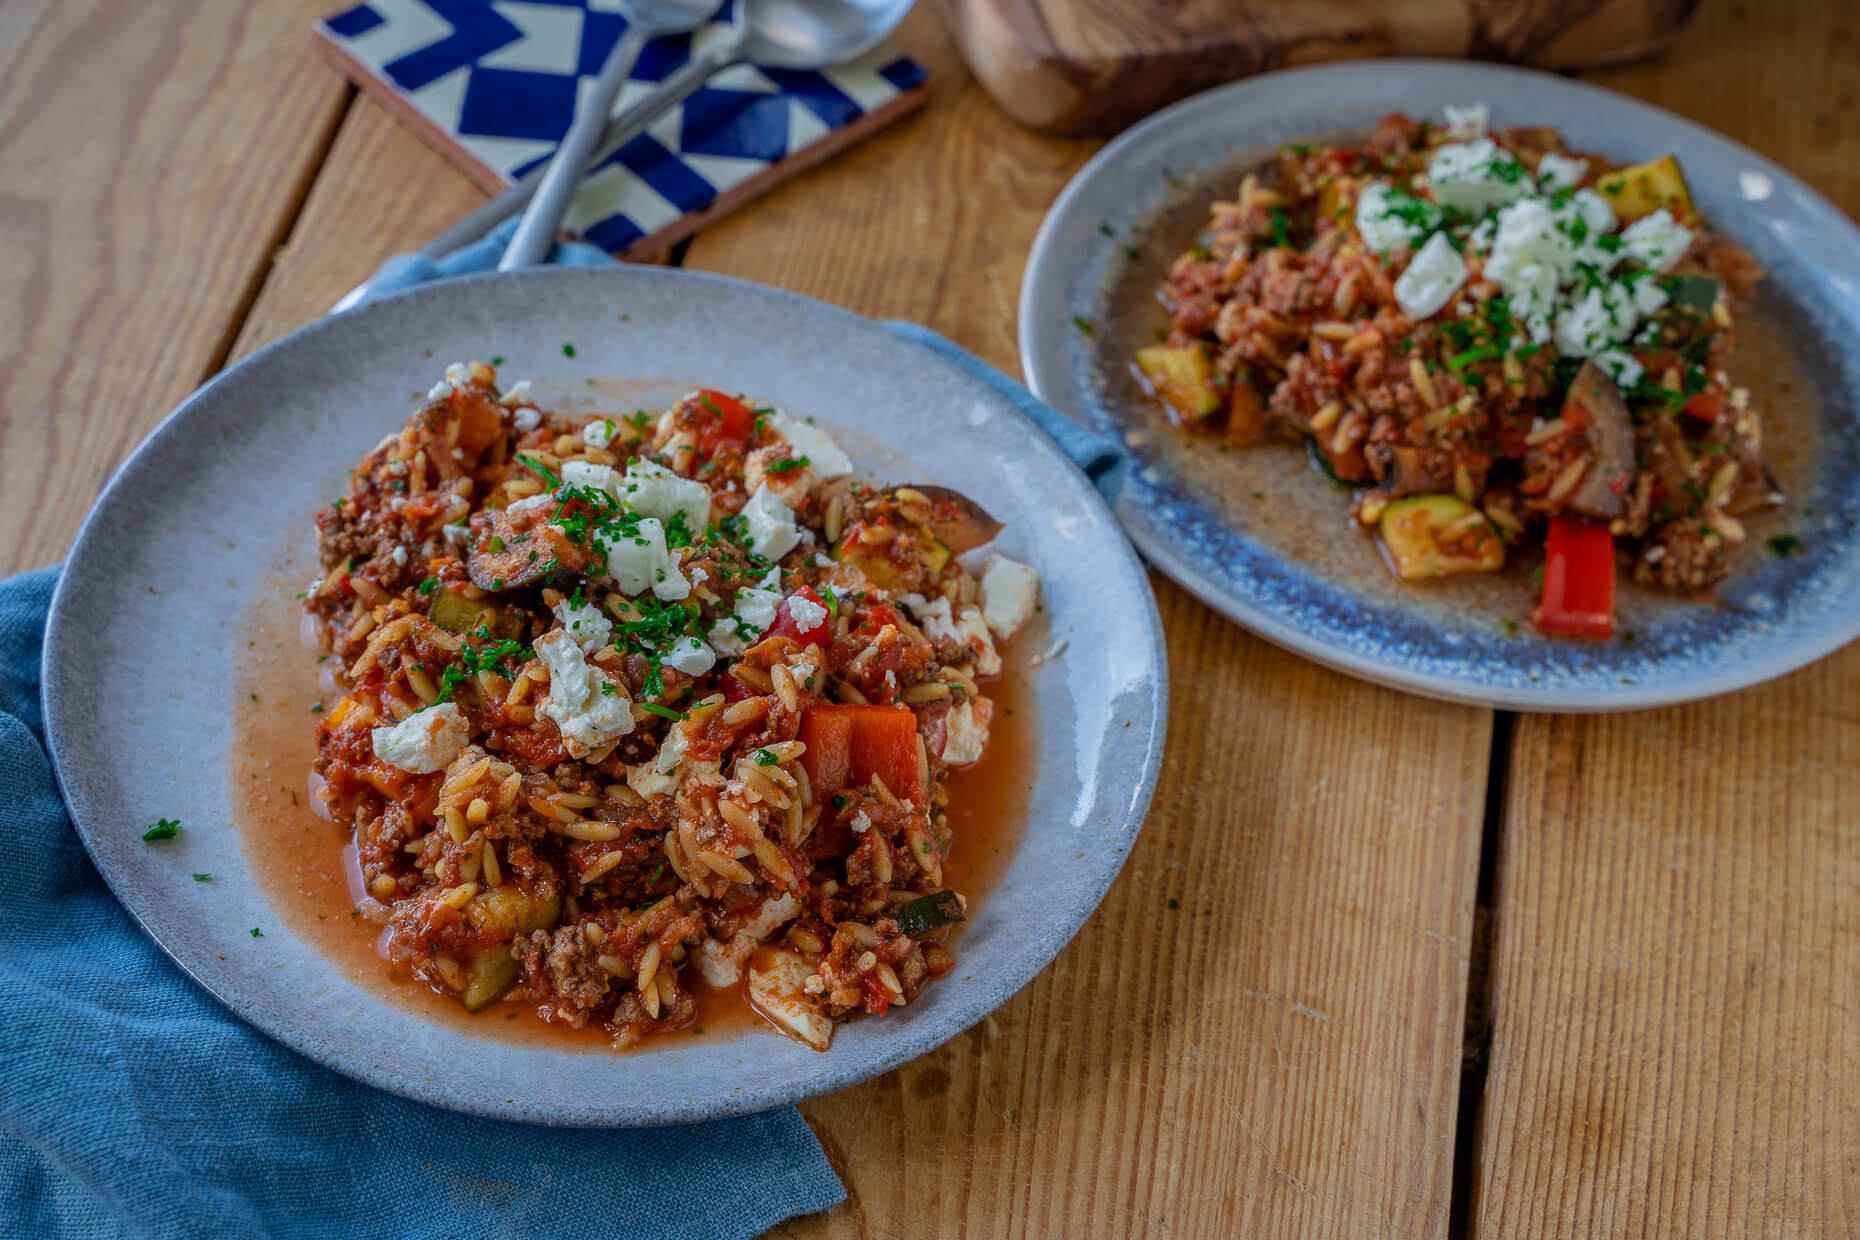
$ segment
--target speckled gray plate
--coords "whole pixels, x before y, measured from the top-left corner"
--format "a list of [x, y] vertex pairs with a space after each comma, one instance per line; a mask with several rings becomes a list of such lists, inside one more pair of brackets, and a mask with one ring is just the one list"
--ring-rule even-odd
[[[992, 389], [926, 347], [831, 306], [757, 286], [663, 269], [629, 267], [474, 277], [416, 290], [310, 326], [254, 355], [196, 393], [153, 433], [112, 480], [79, 535], [54, 599], [45, 653], [46, 721], [67, 798], [90, 854], [118, 897], [179, 964], [239, 1014], [278, 1040], [347, 1075], [427, 1103], [500, 1117], [578, 1126], [687, 1122], [763, 1109], [858, 1083], [934, 1048], [1002, 1004], [1057, 954], [1100, 901], [1135, 839], [1154, 787], [1165, 725], [1166, 672], [1156, 608], [1144, 573], [1099, 497], [1049, 440]], [[504, 356], [506, 377], [549, 376], [572, 391], [587, 377], [669, 380], [675, 393], [703, 383], [751, 393], [845, 432], [848, 448], [874, 476], [946, 483], [977, 497], [1008, 525], [998, 545], [1038, 568], [1052, 634], [1069, 646], [1028, 676], [1039, 708], [1031, 811], [1019, 850], [959, 936], [957, 972], [890, 1017], [851, 1022], [823, 1055], [763, 1031], [620, 1056], [498, 1041], [434, 1025], [360, 987], [312, 946], [278, 928], [255, 940], [252, 925], [280, 926], [242, 853], [226, 779], [231, 692], [244, 643], [236, 618], [283, 558], [305, 571], [314, 561], [311, 515], [345, 488], [345, 471], [404, 418], [447, 360]], [[186, 824], [174, 845], [144, 845], [140, 826], [166, 815]], [[209, 870], [213, 883], [187, 882], [187, 872]], [[885, 442], [882, 461], [858, 446]]]
[[[1119, 518], [1148, 559], [1216, 609], [1273, 641], [1352, 675], [1431, 696], [1528, 710], [1585, 711], [1639, 708], [1721, 694], [1798, 669], [1860, 635], [1860, 458], [1855, 431], [1860, 381], [1860, 235], [1839, 211], [1777, 165], [1695, 124], [1608, 91], [1530, 71], [1452, 62], [1360, 62], [1270, 74], [1193, 97], [1141, 123], [1102, 150], [1069, 184], [1042, 226], [1021, 288], [1019, 340], [1030, 387], [1060, 410], [1125, 438], [1137, 466], [1118, 504]], [[1767, 268], [1755, 318], [1793, 354], [1783, 380], [1772, 365], [1747, 367], [1766, 415], [1766, 453], [1778, 458], [1791, 501], [1781, 513], [1752, 522], [1753, 538], [1712, 604], [1663, 599], [1625, 589], [1621, 622], [1635, 640], [1602, 645], [1541, 640], [1524, 623], [1532, 592], [1523, 579], [1402, 587], [1379, 563], [1371, 541], [1347, 530], [1345, 497], [1305, 470], [1290, 450], [1269, 450], [1245, 464], [1188, 453], [1129, 378], [1130, 357], [1164, 318], [1146, 304], [1169, 261], [1198, 234], [1208, 201], [1231, 195], [1241, 173], [1282, 144], [1364, 134], [1389, 110], [1438, 119], [1445, 104], [1490, 103], [1494, 125], [1555, 125], [1572, 145], [1627, 163], [1675, 152], [1704, 215]], [[1777, 559], [1764, 544], [1785, 532], [1801, 538], [1803, 553]]]

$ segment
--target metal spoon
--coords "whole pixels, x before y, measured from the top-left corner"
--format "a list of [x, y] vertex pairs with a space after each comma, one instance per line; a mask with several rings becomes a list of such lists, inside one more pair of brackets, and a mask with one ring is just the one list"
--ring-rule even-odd
[[[724, 69], [742, 61], [795, 70], [817, 70], [859, 58], [889, 35], [910, 9], [912, 0], [743, 0], [731, 30], [610, 123], [583, 169], [590, 171], [639, 135], [655, 120]], [[546, 173], [536, 168], [420, 248], [417, 254], [435, 260], [475, 241], [524, 208], [536, 192]], [[335, 304], [331, 312], [347, 310], [359, 302], [369, 288], [364, 281]]]
[[549, 162], [536, 192], [497, 266], [502, 272], [540, 264], [546, 257], [592, 152], [608, 121], [615, 98], [629, 78], [647, 42], [659, 35], [692, 30], [708, 22], [720, 6], [720, 0], [628, 0], [620, 6], [627, 25], [608, 57], [593, 91], [577, 110], [568, 131]]

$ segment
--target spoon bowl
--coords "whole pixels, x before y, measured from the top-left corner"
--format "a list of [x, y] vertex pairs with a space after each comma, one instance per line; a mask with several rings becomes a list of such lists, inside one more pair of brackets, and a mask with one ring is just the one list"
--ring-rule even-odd
[[798, 70], [816, 70], [856, 58], [871, 50], [897, 27], [912, 6], [912, 0], [743, 0], [741, 18], [746, 33], [739, 55], [740, 60], [769, 67]]

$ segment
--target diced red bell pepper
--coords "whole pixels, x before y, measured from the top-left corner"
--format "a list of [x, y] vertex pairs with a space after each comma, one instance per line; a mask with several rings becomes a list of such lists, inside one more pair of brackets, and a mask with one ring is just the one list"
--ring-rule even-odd
[[1718, 421], [1724, 407], [1724, 393], [1716, 388], [1699, 391], [1686, 400], [1682, 407], [1684, 413], [1702, 422], [1713, 423]]
[[703, 389], [698, 392], [700, 410], [714, 415], [697, 430], [697, 447], [704, 456], [710, 457], [726, 446], [740, 450], [746, 448], [754, 433], [754, 415], [750, 408], [735, 398], [714, 390]]
[[876, 601], [867, 601], [856, 608], [854, 615], [857, 622], [852, 627], [852, 633], [859, 635], [870, 635], [878, 632], [887, 625], [897, 626], [900, 618], [896, 610], [888, 603]]
[[1612, 635], [1614, 624], [1615, 565], [1612, 536], [1606, 525], [1564, 516], [1551, 517], [1546, 543], [1546, 562], [1542, 597], [1532, 622], [1545, 634], [1606, 640]]
[[876, 775], [894, 795], [922, 803], [924, 795], [918, 767], [916, 715], [907, 707], [855, 704], [815, 704], [803, 711], [799, 737], [807, 747], [801, 758], [816, 800], [869, 784]]
[[[811, 587], [803, 586], [780, 604], [775, 621], [764, 636], [784, 636], [803, 646], [826, 646], [831, 639], [831, 615], [827, 605]], [[803, 630], [793, 617], [790, 604], [796, 599], [803, 599], [822, 609], [822, 618], [811, 627]]]

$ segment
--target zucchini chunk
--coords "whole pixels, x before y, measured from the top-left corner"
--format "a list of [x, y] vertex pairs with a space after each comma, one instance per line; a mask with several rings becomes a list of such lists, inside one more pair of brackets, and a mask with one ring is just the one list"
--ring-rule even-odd
[[1404, 580], [1420, 580], [1461, 574], [1497, 571], [1504, 563], [1504, 545], [1484, 514], [1454, 495], [1438, 494], [1399, 499], [1388, 503], [1380, 520], [1380, 533], [1396, 570]]

